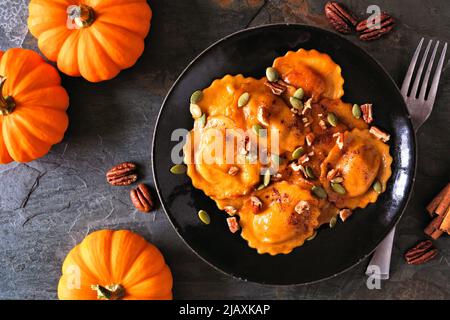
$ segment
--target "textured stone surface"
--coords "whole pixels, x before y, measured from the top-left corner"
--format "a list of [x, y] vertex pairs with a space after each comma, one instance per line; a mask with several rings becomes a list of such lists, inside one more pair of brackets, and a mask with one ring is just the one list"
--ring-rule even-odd
[[[325, 1], [275, 0], [205, 0], [199, 1], [151, 0], [155, 16], [144, 54], [134, 67], [121, 73], [118, 77], [105, 83], [91, 84], [81, 79], [63, 77], [63, 83], [71, 96], [70, 126], [63, 142], [52, 149], [49, 155], [26, 165], [13, 164], [0, 167], [0, 298], [54, 299], [62, 261], [69, 250], [92, 230], [107, 228], [126, 228], [136, 231], [160, 247], [173, 271], [175, 298], [326, 299], [450, 299], [450, 253], [448, 235], [435, 242], [441, 253], [438, 258], [422, 266], [407, 266], [401, 254], [424, 236], [422, 230], [429, 221], [423, 207], [448, 182], [450, 175], [449, 142], [450, 99], [448, 63], [443, 75], [433, 114], [418, 134], [418, 175], [409, 207], [399, 225], [392, 257], [391, 280], [382, 282], [382, 290], [367, 290], [364, 271], [368, 261], [333, 279], [309, 286], [271, 287], [237, 281], [214, 270], [191, 252], [178, 237], [161, 209], [148, 215], [137, 212], [129, 201], [128, 189], [108, 186], [104, 178], [105, 171], [114, 164], [126, 160], [138, 162], [143, 180], [153, 187], [150, 165], [150, 152], [152, 133], [159, 108], [168, 89], [191, 59], [213, 42], [230, 33], [246, 27], [275, 22], [306, 23], [331, 29], [321, 12]], [[425, 7], [420, 0], [375, 2], [399, 20], [394, 33], [378, 41], [365, 43], [352, 36], [347, 37], [367, 50], [382, 64], [399, 84], [402, 80], [413, 51], [421, 37], [447, 40], [450, 33], [450, 11], [446, 0], [431, 0]], [[344, 1], [361, 16], [374, 1]], [[28, 34], [23, 47], [36, 49], [36, 41]]]

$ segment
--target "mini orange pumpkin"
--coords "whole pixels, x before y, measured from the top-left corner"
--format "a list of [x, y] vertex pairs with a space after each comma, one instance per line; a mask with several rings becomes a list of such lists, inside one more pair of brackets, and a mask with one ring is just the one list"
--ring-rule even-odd
[[59, 69], [70, 76], [82, 76], [93, 83], [113, 78], [122, 70], [133, 66], [144, 51], [144, 39], [149, 31], [152, 12], [146, 0], [31, 0], [29, 4], [29, 13], [28, 26], [30, 31], [38, 40], [39, 47], [43, 54], [51, 61], [56, 61]]
[[35, 52], [23, 49], [9, 49], [4, 53], [0, 51], [0, 163], [5, 164], [13, 161], [28, 162], [43, 156], [48, 152], [52, 145], [61, 141], [68, 126], [68, 118], [66, 112], [69, 102], [67, 91], [60, 85], [61, 79], [56, 69], [47, 63]]
[[172, 299], [172, 275], [160, 251], [140, 236], [130, 231], [124, 230], [117, 231], [109, 230], [100, 230], [90, 234], [78, 245], [71, 250], [63, 263], [62, 274], [58, 286], [58, 297], [62, 300], [117, 300], [121, 299], [132, 300], [167, 300]]

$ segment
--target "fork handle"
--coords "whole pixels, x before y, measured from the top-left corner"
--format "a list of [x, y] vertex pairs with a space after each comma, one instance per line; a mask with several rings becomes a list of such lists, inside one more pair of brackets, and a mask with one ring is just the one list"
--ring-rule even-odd
[[366, 275], [370, 276], [375, 275], [378, 279], [385, 280], [389, 279], [390, 266], [391, 256], [392, 249], [395, 232], [395, 226], [378, 246], [372, 258], [366, 271]]

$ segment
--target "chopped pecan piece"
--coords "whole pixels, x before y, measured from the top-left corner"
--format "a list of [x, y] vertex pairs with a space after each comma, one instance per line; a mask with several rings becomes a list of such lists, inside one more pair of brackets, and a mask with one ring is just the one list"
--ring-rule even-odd
[[302, 166], [300, 165], [298, 165], [294, 162], [290, 164], [291, 169], [295, 172], [297, 172], [301, 170], [302, 168]]
[[296, 213], [301, 214], [299, 215], [306, 214], [310, 213], [310, 206], [308, 202], [304, 200], [300, 200], [296, 205], [294, 209]]
[[258, 197], [254, 196], [251, 196], [250, 199], [252, 210], [254, 214], [255, 214], [259, 213], [262, 209], [263, 205], [261, 201]]
[[324, 130], [328, 129], [327, 128], [327, 127], [326, 123], [323, 119], [319, 121], [319, 126]]
[[364, 104], [360, 107], [363, 114], [363, 120], [368, 124], [372, 123], [373, 121], [373, 117], [372, 104], [366, 103], [368, 104]]
[[304, 107], [302, 111], [302, 115], [307, 115], [310, 111], [312, 108], [312, 98], [310, 98], [304, 103]]
[[384, 142], [386, 142], [390, 140], [390, 135], [384, 132], [378, 128], [374, 126], [372, 126], [369, 131], [372, 134], [376, 137]]
[[271, 180], [275, 182], [280, 181], [281, 181], [282, 177], [283, 176], [279, 173], [275, 173], [277, 174], [273, 175]]
[[287, 86], [280, 80], [276, 82], [272, 82], [266, 81], [264, 84], [271, 89], [272, 93], [278, 96], [279, 96], [285, 92], [287, 88]]
[[342, 150], [344, 146], [344, 132], [343, 134], [342, 132], [338, 134], [337, 138], [336, 143], [339, 149]]
[[340, 174], [339, 170], [335, 169], [331, 169], [327, 174], [327, 180], [331, 181], [332, 180]]
[[306, 135], [306, 142], [308, 146], [311, 146], [313, 144], [315, 137], [316, 136], [312, 133], [310, 133]]
[[303, 164], [307, 163], [310, 159], [309, 160], [309, 156], [310, 155], [306, 154], [302, 156], [298, 159], [299, 163]]
[[344, 222], [351, 216], [353, 212], [351, 211], [353, 210], [347, 209], [341, 209], [339, 212], [340, 219]]
[[228, 226], [230, 231], [233, 233], [237, 232], [240, 228], [238, 223], [236, 217], [230, 217], [226, 219], [227, 221]]
[[237, 210], [235, 207], [231, 206], [226, 206], [225, 205], [224, 210], [227, 214], [232, 215], [236, 214]]
[[228, 174], [232, 176], [235, 176], [239, 171], [239, 167], [235, 166], [231, 166], [228, 171]]
[[269, 126], [269, 109], [263, 106], [259, 106], [258, 109], [257, 118], [260, 123], [265, 126]]

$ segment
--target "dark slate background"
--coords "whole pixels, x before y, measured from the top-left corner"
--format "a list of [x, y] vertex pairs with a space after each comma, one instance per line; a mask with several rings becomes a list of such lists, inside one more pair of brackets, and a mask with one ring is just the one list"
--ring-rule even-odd
[[[447, 60], [433, 114], [418, 133], [419, 150], [417, 179], [410, 205], [400, 223], [395, 241], [390, 280], [383, 282], [381, 290], [367, 290], [364, 272], [368, 260], [336, 278], [315, 285], [286, 287], [263, 286], [235, 280], [214, 270], [191, 252], [176, 234], [162, 210], [146, 215], [135, 211], [129, 201], [127, 188], [114, 188], [105, 183], [104, 174], [109, 167], [126, 159], [139, 163], [144, 181], [153, 186], [150, 159], [151, 138], [157, 114], [167, 91], [188, 62], [213, 42], [230, 33], [251, 26], [277, 22], [306, 23], [330, 29], [322, 12], [326, 1], [276, 0], [150, 0], [154, 15], [151, 33], [146, 40], [146, 50], [135, 66], [108, 82], [92, 84], [82, 79], [63, 77], [63, 84], [70, 94], [70, 127], [62, 143], [54, 147], [46, 157], [28, 164], [13, 164], [0, 167], [0, 298], [39, 299], [55, 299], [61, 264], [68, 251], [92, 230], [106, 228], [135, 230], [161, 249], [173, 271], [175, 299], [223, 298], [262, 299], [450, 299], [450, 253], [448, 235], [435, 242], [441, 253], [437, 259], [422, 266], [407, 266], [402, 257], [403, 252], [424, 237], [423, 229], [430, 220], [423, 208], [449, 180], [450, 171], [449, 141], [450, 98], [448, 64]], [[450, 32], [450, 8], [447, 0], [422, 1], [418, 0], [388, 1], [344, 1], [362, 17], [370, 4], [378, 4], [398, 19], [395, 32], [379, 41], [364, 43], [352, 36], [347, 37], [370, 52], [400, 84], [413, 51], [421, 37], [448, 41]], [[36, 41], [29, 33], [23, 47], [37, 50]], [[0, 48], [6, 41], [0, 38]]]

